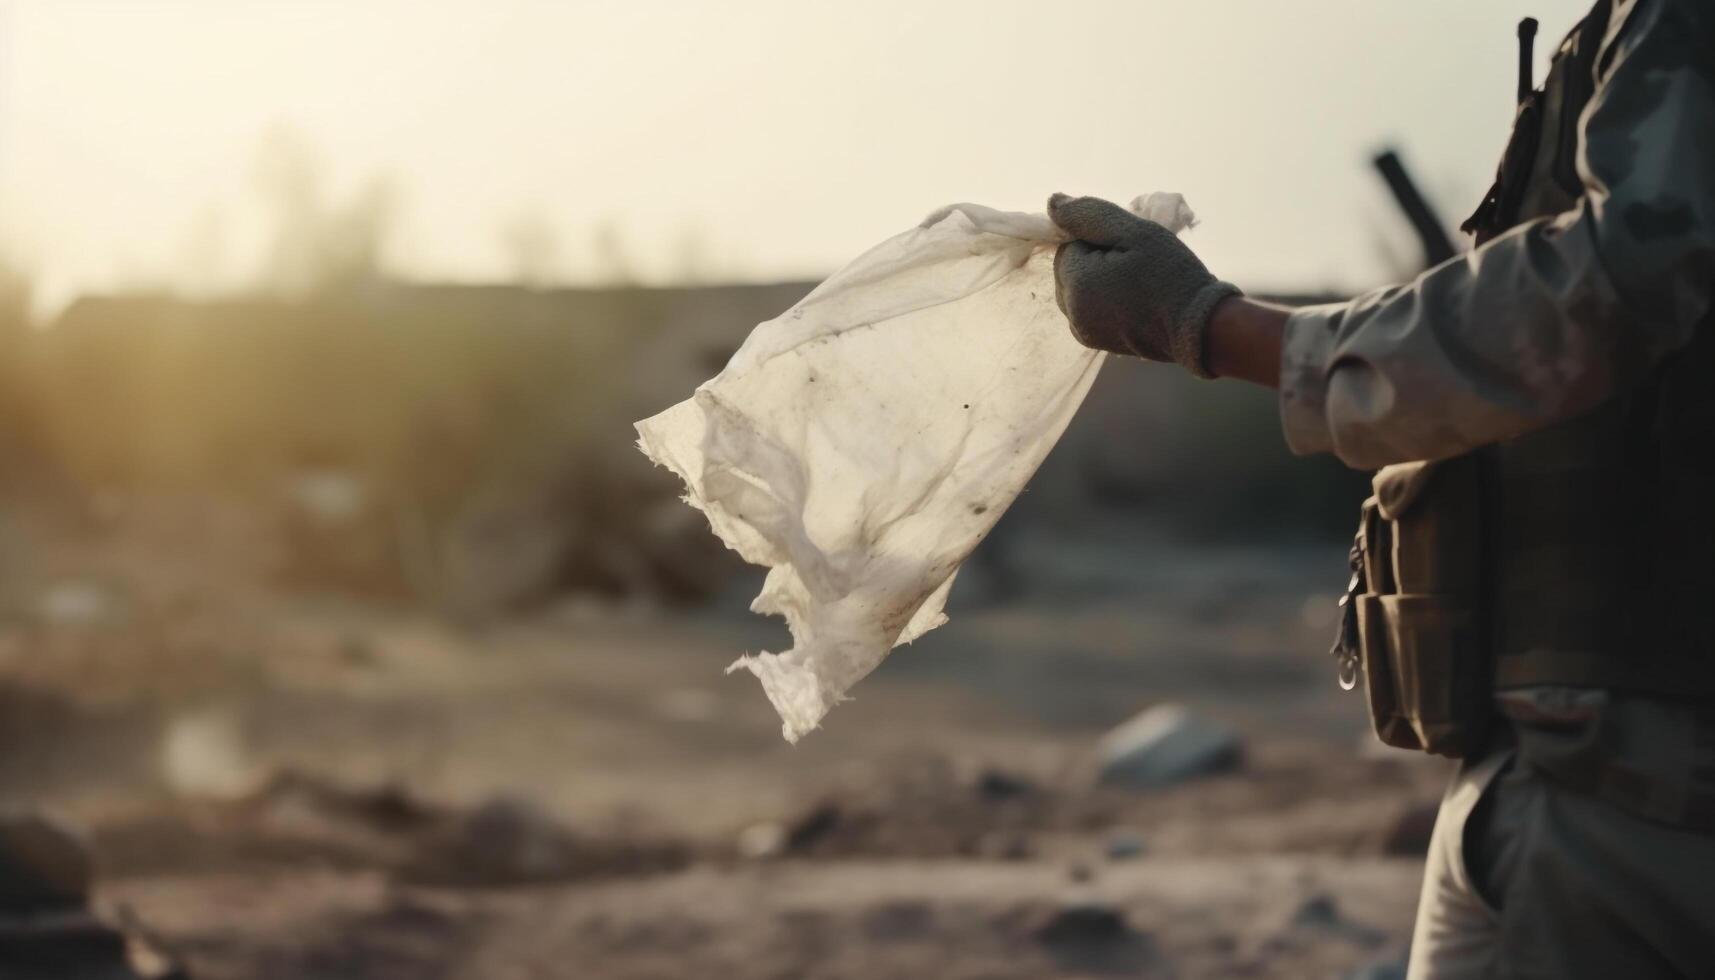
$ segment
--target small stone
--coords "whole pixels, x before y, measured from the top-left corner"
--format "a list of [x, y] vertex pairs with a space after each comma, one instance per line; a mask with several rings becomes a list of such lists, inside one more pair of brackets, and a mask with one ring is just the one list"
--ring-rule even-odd
[[778, 822], [767, 821], [749, 825], [741, 831], [737, 840], [737, 848], [740, 855], [750, 860], [761, 860], [777, 857], [785, 851], [788, 836], [786, 828]]
[[842, 822], [842, 810], [836, 803], [828, 802], [815, 806], [792, 823], [787, 831], [785, 849], [794, 853], [801, 853], [811, 848], [834, 832]]
[[57, 583], [51, 587], [39, 598], [38, 615], [47, 624], [58, 627], [86, 628], [105, 624], [115, 618], [117, 602], [112, 592], [98, 583], [74, 580]]
[[1387, 936], [1384, 931], [1352, 920], [1343, 915], [1335, 899], [1330, 895], [1319, 893], [1305, 898], [1292, 914], [1288, 924], [1289, 930], [1308, 930], [1320, 933], [1362, 946], [1375, 948], [1386, 942]]
[[143, 980], [129, 962], [127, 937], [99, 920], [91, 912], [79, 910], [60, 914], [23, 916], [11, 921], [0, 920], [0, 958], [4, 958], [1, 976], [45, 980]]
[[1293, 915], [1292, 924], [1301, 927], [1326, 927], [1334, 925], [1341, 921], [1337, 903], [1330, 895], [1318, 894], [1307, 898], [1302, 902]]
[[159, 754], [162, 775], [173, 790], [184, 795], [234, 799], [256, 792], [265, 780], [265, 775], [255, 764], [250, 753], [242, 719], [223, 707], [192, 711], [171, 719], [162, 733]]
[[1407, 961], [1403, 958], [1389, 958], [1360, 966], [1345, 975], [1344, 980], [1405, 980], [1407, 973]]
[[1036, 910], [1024, 920], [1025, 932], [1037, 941], [1059, 969], [1053, 975], [1102, 976], [1162, 976], [1174, 973], [1163, 959], [1151, 936], [1134, 928], [1120, 908], [1101, 900], [1078, 900], [1053, 908]]
[[573, 875], [578, 871], [582, 850], [580, 842], [545, 813], [532, 804], [518, 799], [496, 798], [484, 803], [463, 817], [456, 829], [449, 855], [471, 882], [504, 883], [547, 880]]
[[1113, 907], [1100, 902], [1081, 902], [1067, 905], [1059, 909], [1035, 930], [1036, 939], [1050, 945], [1091, 945], [1119, 942], [1130, 936], [1132, 931], [1121, 912]]
[[1098, 745], [1099, 781], [1104, 784], [1143, 789], [1166, 787], [1199, 776], [1236, 770], [1243, 760], [1243, 741], [1229, 729], [1178, 704], [1162, 704], [1146, 710], [1109, 732]]
[[62, 911], [84, 907], [89, 895], [94, 875], [92, 859], [82, 837], [66, 825], [39, 812], [25, 810], [0, 813], [0, 913], [29, 913]]
[[1132, 832], [1120, 832], [1111, 836], [1106, 843], [1106, 854], [1110, 860], [1128, 860], [1142, 855], [1146, 849], [1145, 840], [1139, 835]]
[[1035, 787], [1025, 779], [997, 769], [986, 769], [980, 775], [976, 783], [976, 790], [982, 798], [996, 801], [1016, 798], [1029, 795], [1034, 792]]

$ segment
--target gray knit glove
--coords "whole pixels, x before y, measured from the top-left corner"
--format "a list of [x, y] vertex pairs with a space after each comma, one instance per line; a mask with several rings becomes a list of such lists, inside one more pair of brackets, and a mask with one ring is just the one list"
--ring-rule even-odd
[[1236, 286], [1216, 279], [1186, 245], [1171, 231], [1104, 199], [1054, 194], [1047, 205], [1051, 220], [1075, 239], [1059, 247], [1055, 261], [1058, 304], [1069, 320], [1075, 337], [1087, 347], [1156, 360], [1176, 362], [1199, 377], [1213, 377], [1205, 362], [1204, 337], [1211, 313], [1222, 300], [1241, 293]]

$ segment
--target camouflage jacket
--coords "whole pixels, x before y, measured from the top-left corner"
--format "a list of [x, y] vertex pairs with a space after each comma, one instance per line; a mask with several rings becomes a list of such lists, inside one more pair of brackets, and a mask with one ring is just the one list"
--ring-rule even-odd
[[1587, 411], [1641, 378], [1657, 360], [1688, 343], [1715, 301], [1715, 4], [1705, 0], [1625, 0], [1617, 2], [1597, 60], [1596, 90], [1580, 121], [1577, 170], [1585, 192], [1570, 211], [1520, 224], [1472, 251], [1433, 268], [1409, 284], [1378, 290], [1344, 303], [1305, 308], [1288, 318], [1283, 346], [1280, 404], [1287, 441], [1295, 453], [1333, 452], [1350, 465], [1366, 469], [1409, 460], [1445, 458], [1525, 434]]

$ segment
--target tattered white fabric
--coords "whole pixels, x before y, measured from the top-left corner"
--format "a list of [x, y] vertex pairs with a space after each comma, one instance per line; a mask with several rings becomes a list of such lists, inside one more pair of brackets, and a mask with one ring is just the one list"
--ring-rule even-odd
[[[1102, 355], [1076, 344], [1054, 299], [1053, 248], [1067, 237], [1046, 217], [958, 203], [858, 257], [779, 318], [758, 325], [722, 372], [683, 402], [637, 425], [643, 452], [684, 479], [689, 503], [705, 512], [715, 533], [747, 561], [770, 569], [752, 611], [784, 615], [795, 642], [791, 651], [740, 657], [728, 671], [744, 667], [760, 678], [791, 742], [815, 728], [829, 709], [892, 650], [947, 621], [942, 609], [957, 570], [1022, 489], [1061, 434], [1097, 374]], [[1132, 210], [1179, 232], [1194, 216], [1179, 195], [1154, 193], [1133, 201]]]

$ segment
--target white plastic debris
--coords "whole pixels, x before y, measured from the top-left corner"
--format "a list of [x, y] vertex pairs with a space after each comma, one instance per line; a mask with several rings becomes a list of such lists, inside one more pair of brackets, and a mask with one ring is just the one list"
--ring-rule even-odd
[[[1044, 214], [1023, 214], [958, 203], [851, 261], [785, 314], [756, 328], [721, 373], [698, 388], [691, 398], [637, 425], [643, 452], [685, 479], [687, 502], [704, 511], [715, 533], [746, 560], [771, 570], [751, 610], [785, 616], [795, 643], [790, 651], [741, 658], [731, 666], [754, 672], [783, 720], [784, 737], [795, 742], [894, 648], [946, 622], [943, 606], [957, 570], [1020, 491], [1059, 437], [1093, 381], [1103, 355], [1076, 344], [1055, 302], [1052, 258], [1065, 236]], [[1194, 216], [1179, 194], [1151, 194], [1133, 201], [1132, 210], [1179, 232]]]

